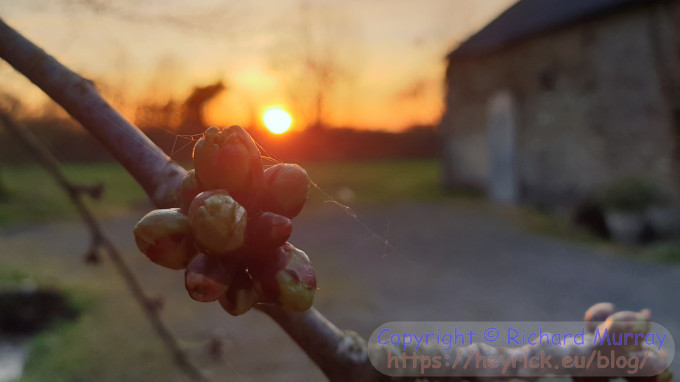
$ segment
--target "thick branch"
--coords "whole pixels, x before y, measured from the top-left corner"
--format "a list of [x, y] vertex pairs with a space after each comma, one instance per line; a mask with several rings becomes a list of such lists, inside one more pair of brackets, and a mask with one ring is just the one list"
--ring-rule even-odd
[[97, 138], [141, 185], [154, 203], [160, 207], [169, 207], [175, 204], [175, 191], [184, 173], [183, 169], [175, 163], [158, 147], [107, 103], [100, 95], [91, 81], [83, 78], [70, 70], [10, 27], [0, 18], [0, 57], [29, 79], [69, 113]]
[[256, 307], [267, 314], [282, 327], [317, 365], [331, 381], [349, 381], [360, 382], [377, 381], [387, 378], [372, 367], [368, 358], [367, 348], [365, 340], [356, 333], [349, 331], [342, 331], [320, 314], [315, 308], [311, 308], [304, 312], [300, 313], [286, 311], [277, 306], [261, 304]]

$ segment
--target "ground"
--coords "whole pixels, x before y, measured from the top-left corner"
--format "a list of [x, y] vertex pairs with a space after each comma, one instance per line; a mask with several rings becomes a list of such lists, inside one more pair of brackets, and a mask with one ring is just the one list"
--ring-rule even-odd
[[[319, 286], [315, 307], [341, 328], [353, 329], [368, 339], [372, 331], [387, 321], [416, 320], [439, 321], [494, 320], [580, 320], [590, 304], [610, 300], [621, 310], [652, 309], [653, 319], [668, 328], [675, 338], [680, 338], [680, 306], [675, 295], [680, 279], [680, 265], [660, 263], [621, 254], [592, 244], [569, 242], [531, 232], [519, 226], [513, 210], [463, 198], [411, 198], [387, 200], [382, 203], [356, 203], [358, 220], [334, 203], [317, 203], [305, 210], [297, 220], [291, 241], [308, 253], [317, 271]], [[55, 285], [65, 289], [84, 310], [78, 320], [34, 339], [24, 381], [184, 381], [130, 296], [108, 260], [93, 268], [81, 261], [88, 244], [87, 231], [75, 220], [2, 229], [0, 238], [3, 253], [0, 280], [18, 282], [25, 276], [42, 285]], [[131, 227], [146, 211], [139, 209], [103, 220], [106, 231], [117, 243], [150, 295], [165, 297], [164, 318], [195, 362], [221, 380], [248, 381], [323, 381], [323, 375], [270, 319], [257, 311], [236, 318], [228, 316], [215, 304], [201, 304], [190, 300], [183, 289], [182, 273], [165, 270], [150, 263], [135, 250]], [[208, 343], [215, 338], [221, 339], [221, 357], [211, 358]]]

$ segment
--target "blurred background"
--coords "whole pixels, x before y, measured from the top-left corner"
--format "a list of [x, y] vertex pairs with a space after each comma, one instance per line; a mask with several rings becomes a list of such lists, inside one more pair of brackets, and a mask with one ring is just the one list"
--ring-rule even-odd
[[[365, 337], [384, 322], [403, 320], [579, 320], [592, 303], [611, 300], [620, 310], [652, 309], [652, 318], [680, 338], [680, 307], [674, 294], [680, 280], [680, 0], [543, 0], [309, 1], [67, 0], [0, 0], [0, 18], [68, 67], [93, 82], [108, 101], [178, 162], [190, 168], [193, 145], [208, 126], [240, 124], [254, 136], [267, 159], [303, 164], [316, 186], [296, 224], [291, 241], [308, 253], [317, 271], [319, 286], [315, 306], [341, 328], [354, 329]], [[163, 381], [184, 380], [106, 257], [93, 266], [88, 233], [60, 188], [6, 130], [0, 128], [0, 381]], [[104, 186], [101, 199], [87, 201], [150, 295], [163, 301], [162, 315], [194, 362], [217, 380], [323, 380], [322, 374], [275, 324], [257, 311], [233, 319], [214, 304], [199, 304], [187, 298], [182, 273], [157, 268], [136, 251], [131, 228], [152, 207], [142, 190], [102, 146], [32, 84], [3, 61], [0, 65], [0, 109], [38, 136], [60, 162], [73, 183]]]

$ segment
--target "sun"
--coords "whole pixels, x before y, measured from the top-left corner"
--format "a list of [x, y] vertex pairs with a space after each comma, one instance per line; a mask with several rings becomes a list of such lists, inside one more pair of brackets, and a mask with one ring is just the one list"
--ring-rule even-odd
[[292, 123], [292, 119], [289, 113], [280, 107], [276, 106], [273, 106], [266, 109], [263, 114], [263, 119], [264, 123], [268, 130], [275, 134], [281, 134], [287, 131], [290, 127]]

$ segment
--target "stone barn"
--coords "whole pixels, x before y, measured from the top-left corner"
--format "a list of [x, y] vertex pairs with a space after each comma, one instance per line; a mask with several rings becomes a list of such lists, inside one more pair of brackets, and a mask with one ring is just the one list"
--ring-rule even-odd
[[440, 126], [444, 148], [443, 175], [446, 186], [482, 189], [494, 200], [511, 203], [524, 202], [549, 207], [569, 208], [618, 179], [635, 177], [648, 181], [673, 198], [680, 198], [680, 0], [520, 0], [448, 55], [446, 108]]

